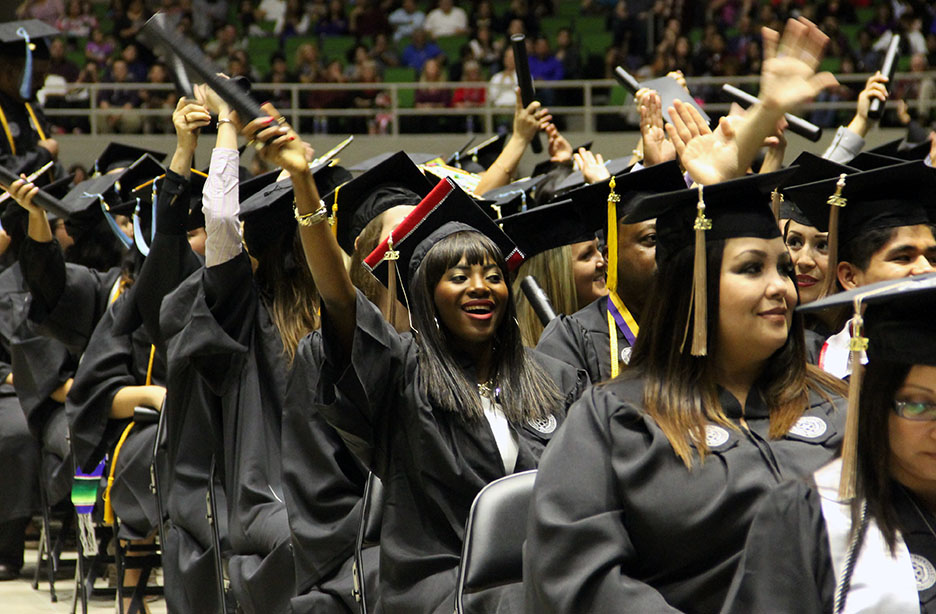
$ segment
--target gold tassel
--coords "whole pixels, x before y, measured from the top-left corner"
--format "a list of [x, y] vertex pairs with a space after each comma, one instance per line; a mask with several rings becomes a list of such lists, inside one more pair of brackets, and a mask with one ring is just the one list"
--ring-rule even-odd
[[830, 207], [830, 213], [828, 229], [828, 261], [826, 278], [821, 296], [827, 296], [835, 293], [836, 289], [838, 257], [837, 259], [839, 236], [839, 218], [841, 209], [846, 206], [847, 200], [842, 194], [845, 184], [846, 173], [839, 176], [834, 194], [827, 199], [827, 203]]
[[697, 214], [693, 227], [695, 231], [695, 250], [694, 254], [692, 307], [693, 313], [693, 329], [691, 349], [691, 356], [707, 356], [707, 322], [706, 253], [705, 232], [713, 227], [711, 220], [705, 216], [705, 205], [703, 197], [703, 185], [698, 185], [699, 199], [697, 207]]
[[[607, 300], [611, 301], [617, 290], [618, 235], [617, 207], [620, 197], [615, 191], [616, 183], [615, 178], [612, 174], [609, 183], [609, 191], [607, 203], [607, 230], [606, 237], [608, 260], [606, 286], [609, 292]], [[611, 373], [612, 378], [616, 378], [620, 370], [617, 340], [617, 331], [613, 316], [609, 308], [607, 314], [609, 338]]]
[[400, 256], [399, 252], [393, 249], [392, 231], [388, 239], [388, 248], [385, 254], [384, 258], [388, 263], [388, 304], [384, 312], [388, 322], [393, 326], [395, 322], [397, 299], [397, 283], [396, 266]]
[[771, 194], [771, 208], [775, 219], [779, 225], [780, 213], [780, 209], [784, 199], [782, 194], [779, 190], [779, 188], [775, 188]]
[[856, 491], [857, 469], [856, 464], [859, 417], [859, 404], [863, 367], [861, 360], [862, 354], [868, 347], [868, 339], [862, 335], [862, 328], [863, 322], [860, 312], [861, 308], [860, 303], [856, 301], [855, 315], [851, 322], [852, 328], [852, 334], [849, 346], [851, 365], [851, 376], [849, 382], [847, 410], [845, 432], [842, 447], [842, 465], [839, 489], [839, 499], [843, 501], [853, 499]]
[[109, 474], [103, 500], [104, 507], [103, 514], [104, 525], [113, 526], [115, 522], [115, 516], [112, 505], [111, 498], [111, 492], [114, 480], [117, 461], [121, 450], [131, 430], [133, 429], [135, 422], [131, 421], [122, 433], [120, 439], [115, 447], [114, 452], [110, 460]]
[[334, 191], [334, 198], [332, 208], [332, 213], [329, 219], [329, 224], [330, 224], [333, 235], [337, 236], [338, 229], [337, 228], [338, 202], [338, 193], [340, 189], [344, 184], [343, 184], [336, 187]]

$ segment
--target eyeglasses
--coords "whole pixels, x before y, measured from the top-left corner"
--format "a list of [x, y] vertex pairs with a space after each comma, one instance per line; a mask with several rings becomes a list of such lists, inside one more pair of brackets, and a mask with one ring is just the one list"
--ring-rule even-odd
[[894, 410], [897, 415], [908, 420], [919, 421], [936, 421], [936, 403], [932, 403], [896, 400], [894, 404]]

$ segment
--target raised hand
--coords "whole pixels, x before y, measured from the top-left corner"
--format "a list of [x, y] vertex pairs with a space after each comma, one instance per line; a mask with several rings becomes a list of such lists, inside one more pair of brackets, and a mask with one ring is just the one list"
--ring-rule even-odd
[[178, 146], [193, 151], [197, 143], [197, 137], [199, 129], [210, 124], [210, 114], [207, 106], [181, 96], [172, 115], [173, 124], [177, 135]]
[[524, 108], [521, 101], [521, 95], [518, 87], [516, 90], [516, 102], [513, 126], [513, 134], [518, 137], [523, 139], [527, 144], [531, 142], [539, 130], [544, 129], [546, 124], [552, 120], [552, 116], [549, 113], [548, 109], [542, 108], [538, 101], [534, 101]]
[[550, 122], [545, 125], [544, 129], [547, 134], [548, 140], [548, 149], [551, 161], [556, 162], [567, 162], [572, 160], [573, 152], [572, 147], [568, 140], [564, 137], [553, 123]]
[[871, 126], [872, 122], [868, 116], [871, 100], [877, 99], [883, 102], [887, 100], [888, 92], [886, 86], [888, 79], [879, 71], [867, 79], [864, 89], [859, 93], [856, 114], [848, 126], [849, 129], [862, 137], [866, 135]]
[[782, 168], [787, 143], [784, 133], [789, 124], [783, 116], [778, 122], [775, 134], [765, 139], [764, 144], [766, 148], [766, 154], [760, 169], [759, 173], [767, 173], [779, 170]]
[[41, 214], [43, 210], [39, 206], [32, 203], [32, 200], [40, 189], [27, 180], [25, 175], [20, 174], [21, 179], [17, 180], [6, 190], [14, 201], [21, 207], [32, 214]]
[[761, 78], [759, 99], [763, 106], [772, 112], [781, 114], [814, 97], [824, 89], [839, 84], [830, 72], [817, 73], [824, 49], [829, 39], [811, 22], [804, 18], [788, 20], [782, 36], [770, 28], [762, 28], [764, 56]]
[[663, 121], [661, 100], [659, 95], [656, 91], [643, 87], [635, 96], [638, 102], [638, 108], [640, 115], [640, 128], [643, 147], [643, 165], [647, 167], [664, 162], [675, 159], [676, 153], [674, 145], [667, 140]]
[[673, 123], [666, 125], [666, 130], [682, 165], [696, 183], [707, 185], [723, 181], [740, 176], [746, 169], [739, 168], [739, 153], [733, 121], [723, 117], [715, 131], [711, 131], [699, 113], [694, 107], [677, 100], [668, 110]]
[[286, 121], [281, 121], [282, 115], [269, 103], [265, 103], [261, 107], [269, 116], [255, 119], [243, 127], [242, 134], [248, 138], [248, 143], [259, 145], [258, 150], [260, 157], [269, 163], [282, 168], [292, 174], [301, 174], [308, 171], [308, 162], [306, 157], [307, 149]]
[[581, 171], [587, 183], [591, 184], [603, 181], [610, 177], [610, 173], [604, 165], [604, 160], [600, 153], [596, 154], [583, 148], [580, 148], [573, 156], [575, 163]]

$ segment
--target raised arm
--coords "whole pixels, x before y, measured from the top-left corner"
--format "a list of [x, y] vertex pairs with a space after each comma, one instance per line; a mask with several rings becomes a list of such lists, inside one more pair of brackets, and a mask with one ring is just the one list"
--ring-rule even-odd
[[263, 107], [270, 117], [255, 120], [246, 125], [243, 132], [247, 138], [264, 144], [259, 154], [268, 162], [281, 167], [288, 172], [293, 182], [296, 212], [300, 235], [307, 263], [328, 316], [330, 326], [336, 334], [340, 347], [350, 350], [356, 319], [356, 292], [344, 263], [342, 252], [330, 227], [326, 222], [327, 212], [321, 201], [313, 176], [309, 169], [305, 148], [298, 136], [286, 122], [278, 123], [274, 120], [283, 116], [268, 102]]

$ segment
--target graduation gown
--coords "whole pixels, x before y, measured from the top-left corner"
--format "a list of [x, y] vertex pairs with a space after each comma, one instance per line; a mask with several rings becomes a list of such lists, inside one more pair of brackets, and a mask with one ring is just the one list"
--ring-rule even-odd
[[96, 326], [116, 294], [115, 287], [121, 275], [121, 268], [115, 267], [103, 273], [80, 265], [67, 264], [57, 241], [37, 242], [27, 237], [21, 247], [20, 260], [24, 278], [33, 298], [30, 304], [29, 317], [36, 325], [39, 333], [56, 339], [63, 343], [70, 352], [80, 356], [87, 346]]
[[200, 271], [202, 290], [195, 294], [188, 317], [189, 323], [177, 334], [183, 336], [181, 352], [190, 359], [210, 392], [220, 399], [220, 421], [223, 446], [222, 467], [228, 514], [228, 535], [232, 552], [229, 564], [232, 587], [241, 608], [248, 612], [285, 612], [295, 589], [286, 507], [283, 499], [281, 457], [282, 414], [286, 390], [287, 368], [282, 344], [254, 285], [248, 255], [243, 252], [229, 262]]
[[748, 427], [735, 430], [711, 424], [705, 430], [711, 455], [688, 470], [658, 426], [641, 408], [643, 381], [635, 376], [591, 388], [569, 411], [569, 417], [541, 461], [533, 497], [524, 558], [524, 580], [527, 612], [540, 614], [626, 612], [716, 612], [721, 607], [739, 560], [756, 504], [782, 480], [808, 475], [837, 454], [844, 428], [845, 402], [838, 397], [833, 405], [816, 394], [797, 423], [783, 439], [768, 440], [769, 413], [759, 391], [752, 388], [743, 411], [732, 395], [722, 390], [720, 400], [727, 416], [737, 425], [743, 415]]
[[[72, 448], [76, 464], [84, 471], [91, 471], [105, 455], [111, 453], [130, 421], [111, 419], [109, 413], [115, 395], [122, 387], [146, 385], [152, 345], [149, 338], [141, 328], [130, 335], [116, 335], [114, 329], [115, 312], [124, 304], [127, 296], [121, 295], [104, 314], [94, 331], [83, 355], [66, 402]], [[136, 424], [129, 434], [116, 460], [115, 479], [111, 494], [114, 511], [120, 522], [119, 535], [125, 539], [144, 539], [157, 528], [158, 518], [155, 498], [150, 491], [150, 467], [152, 463], [156, 424]], [[153, 356], [151, 385], [165, 386], [166, 364], [157, 351]]]
[[[324, 357], [320, 332], [314, 331], [299, 343], [288, 387], [282, 432], [283, 486], [292, 538], [297, 596], [292, 601], [293, 612], [358, 612], [352, 595], [353, 583], [351, 563], [361, 519], [361, 506], [368, 470], [350, 451], [339, 435], [322, 417], [314, 400], [319, 382], [318, 374]], [[369, 548], [363, 552], [367, 585], [376, 593], [379, 548]]]
[[[422, 391], [416, 345], [410, 334], [399, 334], [384, 320], [379, 310], [358, 291], [356, 306], [357, 319], [349, 364], [342, 366], [335, 348], [330, 347], [327, 313], [323, 310], [323, 336], [325, 352], [320, 385], [321, 413], [355, 453], [383, 481], [385, 496], [380, 552], [380, 581], [376, 612], [451, 612], [467, 514], [476, 495], [487, 484], [506, 475], [502, 458], [487, 420], [467, 421], [454, 413], [438, 409]], [[519, 447], [514, 472], [537, 468], [539, 458], [565, 413], [561, 408], [546, 425], [510, 425]], [[569, 405], [585, 386], [585, 375], [555, 360], [530, 350], [529, 357], [551, 377]], [[501, 595], [492, 594], [490, 606], [485, 611], [495, 612]]]
[[15, 265], [0, 275], [0, 463], [7, 469], [0, 474], [0, 524], [17, 519], [28, 518], [39, 509], [38, 484], [40, 458], [38, 441], [30, 432], [27, 421], [13, 386], [6, 384], [5, 380], [12, 371], [10, 341], [19, 324], [25, 319], [26, 297], [18, 287], [18, 269]]
[[54, 505], [69, 494], [74, 471], [67, 439], [64, 404], [52, 400], [49, 396], [74, 374], [78, 360], [57, 340], [38, 334], [27, 316], [30, 300], [29, 291], [25, 284], [19, 264], [15, 263], [0, 275], [0, 344], [15, 374], [14, 388], [20, 406], [25, 415], [30, 431], [37, 440], [42, 441], [42, 474], [50, 505]]
[[[41, 138], [23, 102], [14, 99], [5, 93], [0, 92], [0, 108], [5, 116], [9, 130], [9, 135], [0, 129], [0, 164], [17, 173], [31, 173], [53, 159], [48, 150], [38, 145]], [[32, 101], [30, 104], [39, 122], [43, 134], [47, 136], [51, 135], [51, 127], [44, 115], [39, 104]]]
[[[723, 610], [727, 614], [765, 611], [802, 614], [822, 614], [834, 612], [834, 596], [851, 536], [850, 508], [847, 504], [838, 509], [837, 488], [842, 461], [836, 460], [807, 480], [790, 481], [775, 489], [759, 506], [748, 536], [744, 552]], [[936, 613], [936, 538], [911, 501], [911, 495], [900, 486], [893, 484], [894, 504], [902, 531], [898, 532], [895, 554], [889, 551], [874, 521], [870, 521], [851, 576], [851, 589], [846, 600], [845, 612], [907, 612]], [[920, 511], [926, 513], [923, 505], [917, 501]]]
[[[538, 351], [585, 371], [593, 384], [610, 379], [611, 375], [610, 340], [608, 329], [607, 296], [601, 297], [572, 315], [560, 315], [546, 326], [536, 346]], [[631, 348], [625, 336], [615, 328], [618, 340], [618, 347], [622, 363], [626, 364], [629, 360]]]

